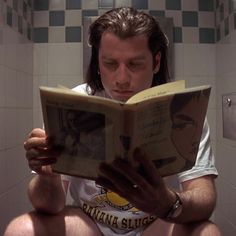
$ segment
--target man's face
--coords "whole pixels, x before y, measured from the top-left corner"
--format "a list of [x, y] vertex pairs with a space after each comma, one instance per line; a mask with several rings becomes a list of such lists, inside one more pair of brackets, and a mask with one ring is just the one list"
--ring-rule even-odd
[[154, 67], [152, 55], [148, 47], [148, 39], [145, 35], [141, 35], [132, 37], [125, 39], [121, 39], [112, 33], [108, 32], [104, 32], [102, 36], [99, 51], [99, 67], [101, 78], [102, 83], [106, 93], [110, 98], [121, 101], [125, 101], [135, 94], [147, 88], [151, 87], [153, 76], [154, 70], [156, 73], [159, 69], [160, 63], [160, 52], [156, 57], [156, 62]]

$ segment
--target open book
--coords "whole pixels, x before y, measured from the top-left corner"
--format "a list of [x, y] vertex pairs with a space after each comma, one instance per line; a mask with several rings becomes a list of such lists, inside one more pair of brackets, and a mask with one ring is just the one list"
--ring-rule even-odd
[[138, 147], [142, 149], [153, 162], [162, 176], [166, 176], [178, 173], [191, 168], [195, 163], [210, 94], [210, 86], [204, 86], [189, 88], [185, 88], [185, 82], [182, 80], [150, 88], [139, 93], [130, 98], [126, 103], [124, 103], [101, 97], [84, 95], [69, 89], [61, 88], [40, 87], [41, 100], [46, 133], [52, 138], [54, 145], [61, 149], [62, 152], [57, 161], [52, 167], [55, 172], [92, 179], [96, 178], [99, 172], [98, 170], [100, 163], [104, 161], [110, 163], [117, 157], [126, 158], [136, 168], [138, 168], [132, 158], [134, 150]]

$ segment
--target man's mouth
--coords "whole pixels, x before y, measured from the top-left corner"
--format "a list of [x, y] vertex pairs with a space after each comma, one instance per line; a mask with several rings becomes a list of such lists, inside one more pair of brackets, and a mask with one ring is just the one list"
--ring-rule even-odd
[[113, 93], [116, 95], [120, 96], [129, 97], [133, 96], [134, 92], [129, 90], [113, 90]]

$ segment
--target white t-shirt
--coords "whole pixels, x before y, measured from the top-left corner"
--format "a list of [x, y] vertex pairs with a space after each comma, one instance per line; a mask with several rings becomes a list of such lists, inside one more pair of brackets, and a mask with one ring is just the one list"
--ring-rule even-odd
[[[155, 217], [141, 211], [132, 206], [130, 203], [113, 192], [107, 190], [102, 187], [95, 184], [95, 182], [90, 180], [68, 176], [63, 176], [63, 180], [70, 181], [69, 190], [74, 203], [73, 204], [80, 207], [88, 215], [93, 218], [104, 235], [124, 235], [128, 236], [133, 235], [140, 235], [144, 228], [154, 221]], [[165, 178], [168, 184], [173, 186], [181, 182], [207, 175], [217, 175], [217, 171], [214, 165], [214, 158], [210, 144], [210, 135], [207, 121], [205, 120], [201, 141], [195, 166], [190, 170], [186, 171], [174, 176]], [[86, 84], [82, 84], [72, 89], [81, 93], [88, 94], [86, 88]], [[98, 96], [107, 97], [104, 91], [95, 94]]]

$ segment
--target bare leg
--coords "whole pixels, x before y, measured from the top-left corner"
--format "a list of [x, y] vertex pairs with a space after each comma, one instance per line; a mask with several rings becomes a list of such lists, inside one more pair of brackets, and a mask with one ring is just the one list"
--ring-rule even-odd
[[154, 222], [143, 232], [142, 236], [148, 236], [158, 234], [158, 235], [173, 236], [221, 236], [221, 234], [219, 228], [213, 223], [209, 221], [207, 221], [191, 224], [174, 224], [163, 221], [158, 219]]
[[49, 236], [55, 235], [60, 236], [67, 236], [65, 235], [74, 236], [101, 236], [101, 234], [95, 223], [85, 214], [84, 214], [80, 208], [70, 208], [66, 208], [64, 211], [57, 215], [49, 215], [32, 212], [28, 214], [25, 214], [13, 220], [8, 226], [5, 232], [4, 236], [10, 236], [14, 235], [21, 236], [42, 236], [40, 235]]

